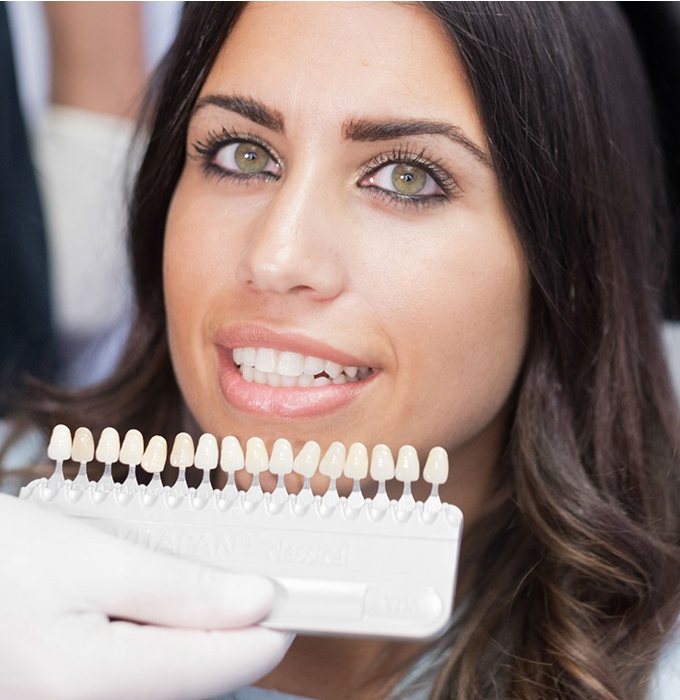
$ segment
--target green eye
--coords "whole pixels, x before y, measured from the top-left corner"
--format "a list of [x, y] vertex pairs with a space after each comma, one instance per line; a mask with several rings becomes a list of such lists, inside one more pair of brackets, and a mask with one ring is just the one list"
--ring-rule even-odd
[[246, 173], [258, 173], [264, 171], [270, 159], [269, 155], [263, 148], [251, 143], [240, 143], [236, 148], [234, 154], [234, 160], [239, 170]]
[[403, 195], [410, 196], [420, 193], [424, 188], [427, 183], [428, 174], [420, 168], [409, 164], [402, 163], [395, 166], [392, 171], [391, 176], [392, 183], [396, 192]]

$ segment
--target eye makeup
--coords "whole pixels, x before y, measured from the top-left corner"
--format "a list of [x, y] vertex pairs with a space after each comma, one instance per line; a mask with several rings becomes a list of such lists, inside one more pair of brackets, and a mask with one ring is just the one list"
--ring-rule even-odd
[[[389, 204], [404, 207], [423, 208], [445, 203], [456, 197], [460, 191], [456, 182], [439, 160], [427, 155], [427, 148], [423, 147], [417, 149], [405, 144], [374, 156], [361, 166], [358, 176], [357, 186]], [[221, 131], [209, 130], [203, 138], [198, 138], [191, 143], [192, 152], [188, 157], [198, 160], [204, 173], [219, 180], [226, 179], [245, 184], [251, 180], [276, 181], [280, 178], [283, 167], [283, 159], [269, 144], [256, 134], [227, 129], [223, 127]], [[373, 181], [378, 172], [390, 165], [405, 165], [419, 170], [438, 188], [440, 192], [424, 194], [405, 194], [377, 185]], [[261, 149], [269, 156], [270, 160], [265, 165], [265, 169], [272, 161], [274, 169], [246, 172], [227, 169], [216, 161], [222, 150], [233, 144], [251, 144]]]

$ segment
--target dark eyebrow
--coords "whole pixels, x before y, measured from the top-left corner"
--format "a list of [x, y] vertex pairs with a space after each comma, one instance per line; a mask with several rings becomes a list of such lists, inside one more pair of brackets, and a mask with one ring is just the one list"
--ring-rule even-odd
[[235, 112], [255, 123], [279, 133], [284, 133], [284, 120], [280, 113], [267, 107], [261, 102], [251, 98], [235, 95], [210, 94], [200, 98], [194, 107], [193, 114], [207, 105], [212, 105]]
[[405, 136], [410, 136], [426, 134], [443, 135], [464, 148], [486, 167], [492, 167], [490, 158], [479, 146], [469, 139], [459, 127], [444, 122], [425, 120], [374, 121], [366, 119], [359, 119], [346, 121], [343, 127], [343, 137], [355, 141], [375, 141], [396, 139]]
[[[405, 120], [379, 121], [364, 119], [350, 119], [343, 124], [342, 131], [343, 138], [355, 141], [374, 141], [391, 140], [407, 136], [424, 135], [442, 135], [464, 148], [485, 166], [492, 168], [490, 157], [476, 144], [467, 137], [460, 127], [444, 122], [428, 120]], [[208, 104], [237, 113], [253, 122], [278, 133], [285, 133], [283, 116], [277, 111], [252, 98], [236, 95], [210, 94], [199, 98], [193, 110], [193, 115]]]

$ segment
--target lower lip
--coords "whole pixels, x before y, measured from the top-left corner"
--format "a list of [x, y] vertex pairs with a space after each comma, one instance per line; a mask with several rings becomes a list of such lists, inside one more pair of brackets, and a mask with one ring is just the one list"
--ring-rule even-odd
[[374, 371], [365, 379], [338, 385], [330, 384], [320, 387], [303, 388], [299, 387], [274, 387], [245, 380], [233, 361], [231, 349], [220, 348], [218, 353], [219, 357], [219, 381], [222, 392], [227, 401], [236, 408], [244, 412], [270, 417], [291, 418], [317, 417], [332, 413], [346, 406], [358, 398], [361, 393], [371, 385], [378, 372]]

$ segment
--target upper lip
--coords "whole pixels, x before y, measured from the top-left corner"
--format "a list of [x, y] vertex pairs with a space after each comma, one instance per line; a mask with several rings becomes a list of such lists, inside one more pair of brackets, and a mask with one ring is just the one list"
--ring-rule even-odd
[[292, 331], [274, 330], [262, 325], [246, 322], [240, 322], [218, 330], [215, 337], [217, 343], [226, 348], [232, 349], [238, 347], [263, 347], [270, 348], [280, 351], [288, 351], [316, 357], [334, 362], [342, 366], [367, 367], [376, 368], [369, 361], [357, 357], [336, 348], [323, 341], [312, 338], [299, 332]]

